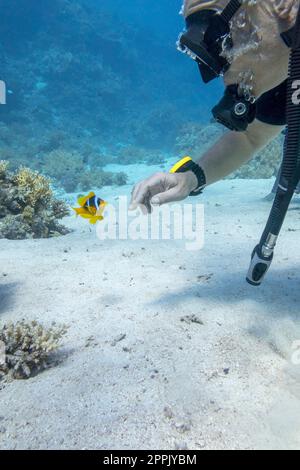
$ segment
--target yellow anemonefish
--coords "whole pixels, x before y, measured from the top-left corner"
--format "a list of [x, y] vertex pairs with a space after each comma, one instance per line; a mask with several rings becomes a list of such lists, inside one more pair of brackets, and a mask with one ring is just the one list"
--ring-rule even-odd
[[79, 208], [73, 208], [77, 215], [85, 219], [89, 220], [90, 224], [95, 224], [99, 221], [104, 220], [103, 214], [105, 207], [107, 204], [105, 201], [97, 197], [94, 192], [91, 192], [86, 196], [79, 195], [78, 200]]

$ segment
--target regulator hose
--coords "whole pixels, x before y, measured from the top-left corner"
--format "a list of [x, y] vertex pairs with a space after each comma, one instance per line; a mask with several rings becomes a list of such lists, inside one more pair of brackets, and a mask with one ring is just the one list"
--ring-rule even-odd
[[287, 93], [287, 129], [284, 147], [284, 154], [281, 175], [277, 191], [267, 224], [259, 243], [255, 248], [252, 254], [251, 262], [247, 277], [247, 280], [251, 285], [260, 286], [272, 262], [274, 251], [278, 237], [286, 216], [293, 195], [300, 179], [300, 9], [299, 7], [294, 33], [289, 66]]

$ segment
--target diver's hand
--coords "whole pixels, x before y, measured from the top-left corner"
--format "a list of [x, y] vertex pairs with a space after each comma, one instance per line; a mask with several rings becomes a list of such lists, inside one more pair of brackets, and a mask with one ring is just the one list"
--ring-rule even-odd
[[144, 213], [151, 213], [152, 206], [159, 206], [168, 203], [182, 200], [189, 196], [190, 193], [197, 188], [198, 183], [197, 178], [193, 172], [189, 171], [184, 173], [157, 173], [139, 183], [133, 188], [131, 202], [129, 209], [134, 210], [140, 206]]

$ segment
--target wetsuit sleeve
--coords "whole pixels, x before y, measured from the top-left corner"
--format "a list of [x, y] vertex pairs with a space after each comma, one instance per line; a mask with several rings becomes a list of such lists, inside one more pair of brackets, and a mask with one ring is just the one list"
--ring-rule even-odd
[[258, 99], [257, 104], [257, 111], [256, 118], [260, 121], [272, 125], [286, 125], [286, 107], [287, 85], [287, 80], [280, 85], [264, 94]]

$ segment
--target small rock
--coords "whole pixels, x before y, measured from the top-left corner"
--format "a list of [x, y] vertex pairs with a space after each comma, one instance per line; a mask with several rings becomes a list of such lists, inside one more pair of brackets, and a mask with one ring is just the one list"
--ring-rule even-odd
[[170, 406], [166, 405], [168, 406], [165, 406], [163, 412], [164, 412], [164, 416], [168, 419], [172, 419], [174, 416], [174, 414]]
[[111, 347], [112, 345], [113, 347], [117, 345], [116, 344], [120, 342], [126, 338], [126, 334], [121, 334], [119, 335], [115, 338], [114, 339], [111, 343]]
[[195, 443], [200, 449], [202, 449], [206, 447], [206, 445], [204, 441], [200, 441]]
[[179, 423], [175, 423], [175, 428], [180, 432], [185, 433], [190, 431], [191, 429], [191, 424], [188, 422], [177, 422]]
[[94, 336], [91, 336], [86, 339], [85, 346], [86, 348], [90, 347], [94, 347], [98, 346], [98, 344]]
[[189, 324], [193, 323], [201, 325], [205, 325], [204, 324], [200, 318], [193, 314], [194, 315], [187, 315], [180, 318], [180, 321]]
[[[200, 282], [204, 281], [205, 282], [209, 281], [212, 278], [213, 274], [214, 273], [212, 273], [205, 275], [201, 275], [197, 276], [197, 280]], [[216, 234], [218, 233], [216, 232], [215, 232]]]
[[175, 442], [175, 450], [188, 450], [188, 447], [186, 442], [180, 441], [179, 442]]

